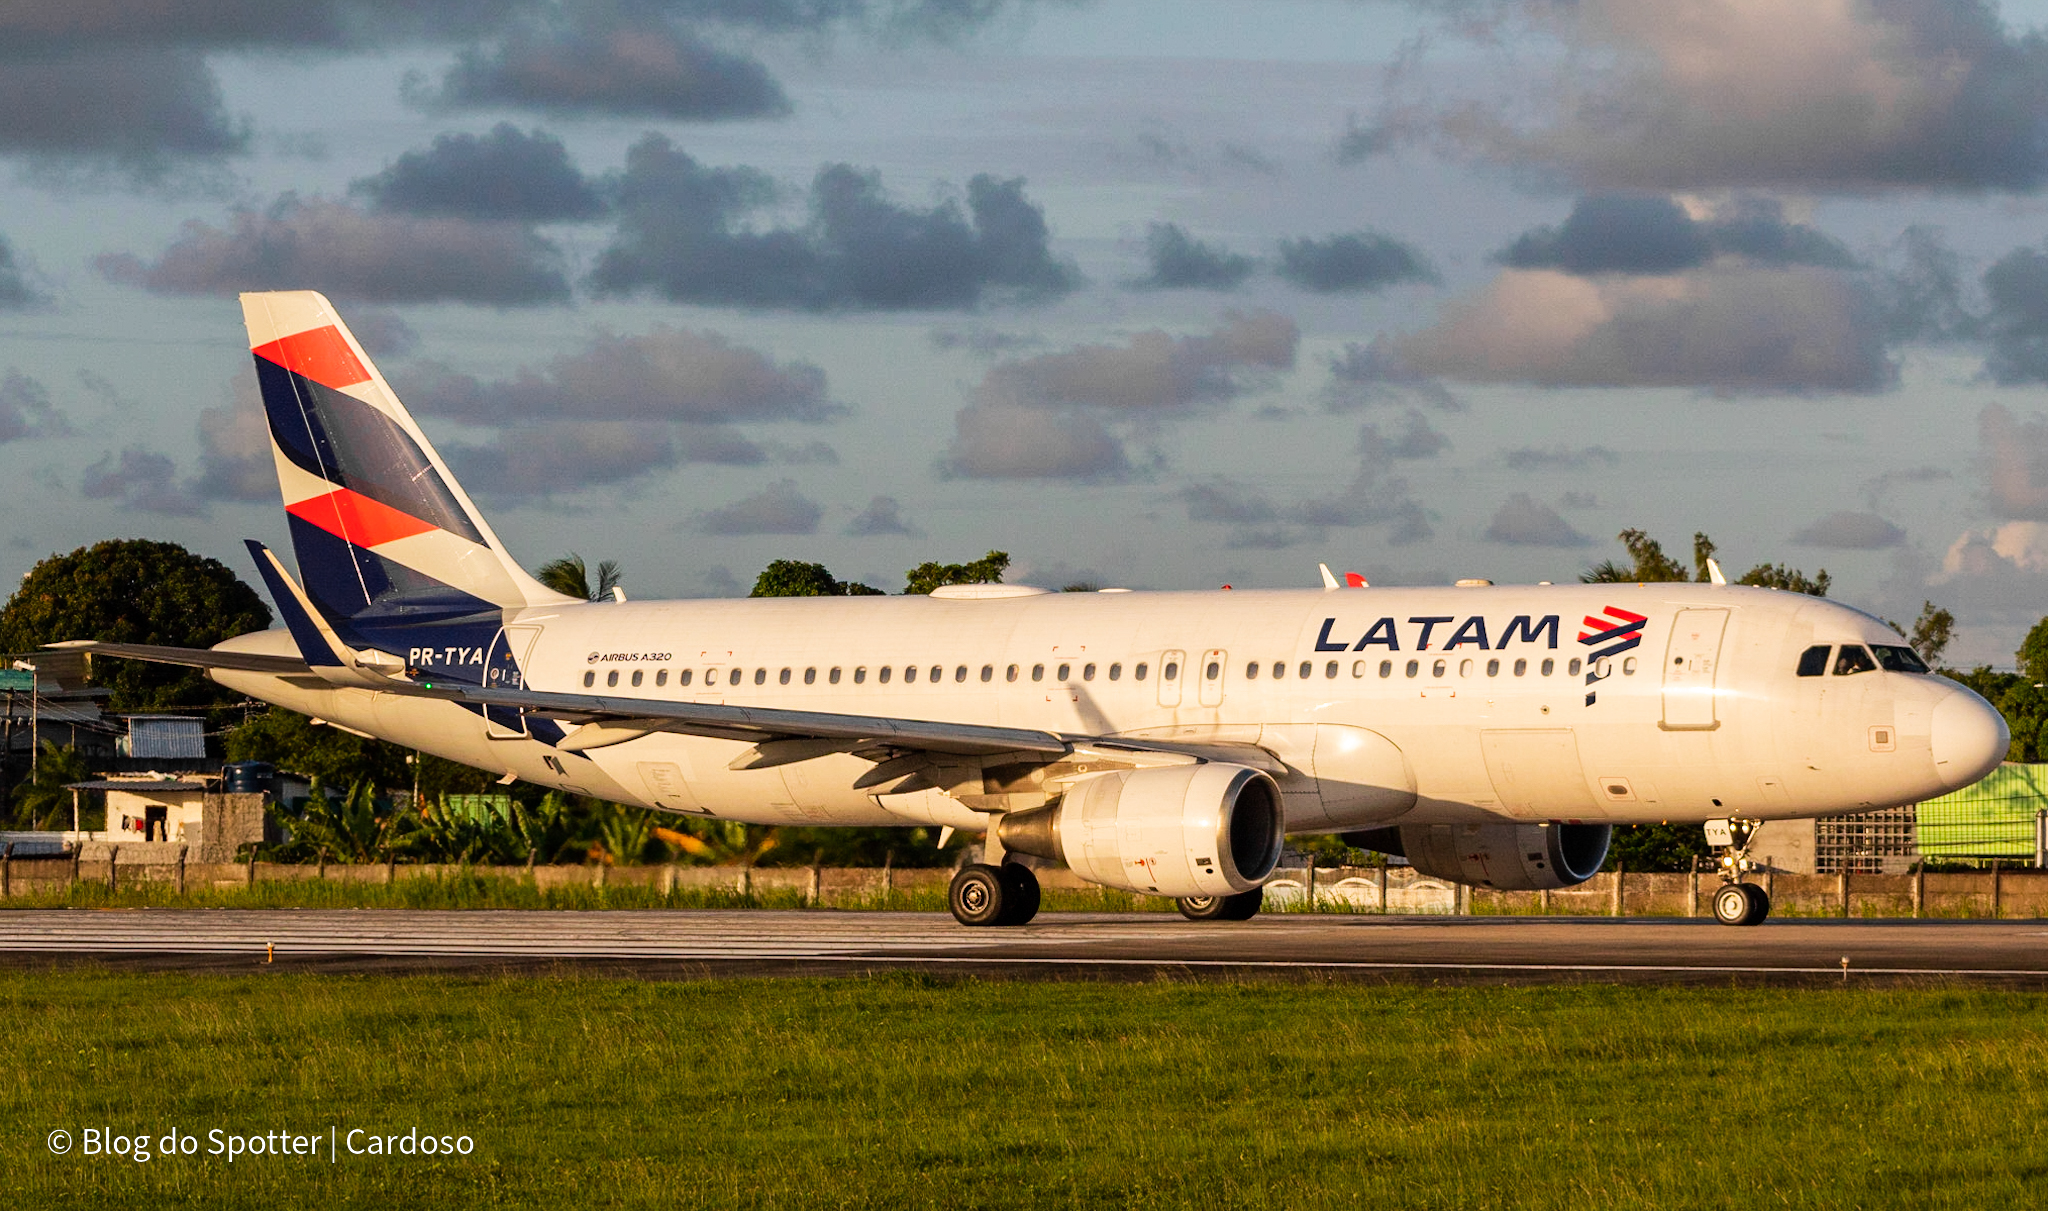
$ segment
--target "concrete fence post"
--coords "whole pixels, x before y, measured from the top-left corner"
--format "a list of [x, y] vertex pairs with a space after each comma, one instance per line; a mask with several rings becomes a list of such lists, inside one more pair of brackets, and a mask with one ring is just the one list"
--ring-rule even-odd
[[1545, 888], [1539, 890], [1539, 912], [1543, 915], [1548, 916], [1551, 910], [1551, 889]]
[[2037, 870], [2048, 866], [2048, 808], [2037, 808], [2035, 820], [2035, 842], [2034, 865]]
[[1610, 911], [1612, 917], [1622, 917], [1625, 912], [1625, 884], [1626, 872], [1624, 863], [1617, 862], [1614, 873]]
[[1924, 906], [1925, 884], [1925, 859], [1922, 855], [1915, 864], [1912, 886], [1912, 916], [1916, 920], [1922, 916]]
[[75, 886], [80, 880], [80, 866], [82, 846], [75, 842], [71, 854], [70, 883]]
[[1316, 884], [1316, 858], [1314, 854], [1309, 854], [1304, 872], [1305, 897], [1304, 902], [1306, 911], [1315, 912]]
[[752, 872], [751, 865], [744, 864], [740, 867], [736, 880], [736, 893], [742, 897], [750, 898], [753, 892], [752, 883]]
[[1992, 864], [1992, 917], [1996, 919], [2002, 917], [2002, 867], [2001, 860], [1994, 858]]
[[893, 894], [893, 846], [885, 854], [885, 862], [882, 871], [882, 889], [885, 898]]
[[603, 889], [608, 886], [608, 864], [600, 862], [595, 869], [593, 883], [596, 888]]
[[1697, 854], [1690, 859], [1687, 886], [1686, 916], [1690, 919], [1698, 916], [1699, 892], [1699, 860]]
[[1838, 873], [1838, 898], [1840, 915], [1845, 918], [1850, 917], [1850, 873], [1846, 866]]
[[816, 907], [821, 903], [822, 895], [822, 865], [814, 862], [809, 871], [806, 894], [807, 901], [810, 906]]
[[187, 892], [186, 870], [189, 846], [181, 844], [178, 851], [175, 870], [175, 889], [177, 894], [182, 897]]
[[387, 856], [385, 884], [387, 887], [395, 885], [395, 874], [397, 862], [395, 856]]
[[118, 845], [110, 845], [108, 851], [107, 889], [111, 894], [117, 890], [117, 875]]
[[1382, 914], [1387, 913], [1389, 901], [1389, 865], [1383, 856], [1378, 868], [1377, 887], [1378, 911]]
[[255, 886], [257, 879], [256, 864], [257, 866], [256, 848], [252, 844], [247, 863], [245, 879], [245, 886], [251, 888]]
[[660, 887], [662, 896], [666, 899], [672, 897], [675, 888], [676, 874], [676, 866], [672, 863], [665, 863], [662, 868]]
[[0, 898], [11, 897], [11, 874], [13, 842], [8, 842], [0, 850]]

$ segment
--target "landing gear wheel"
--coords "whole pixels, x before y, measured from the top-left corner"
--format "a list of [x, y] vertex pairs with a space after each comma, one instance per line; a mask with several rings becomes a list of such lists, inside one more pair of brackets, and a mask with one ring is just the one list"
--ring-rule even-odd
[[970, 864], [957, 872], [949, 885], [949, 908], [958, 922], [967, 926], [994, 926], [1002, 923], [1008, 889], [1003, 875], [996, 867], [984, 864]]
[[1183, 897], [1176, 901], [1177, 908], [1185, 918], [1195, 921], [1222, 920], [1240, 921], [1247, 920], [1256, 915], [1263, 903], [1263, 886], [1235, 895]]
[[1030, 922], [1039, 910], [1041, 899], [1040, 885], [1032, 869], [1016, 863], [1006, 863], [999, 868], [999, 875], [1003, 883], [1003, 900], [1000, 918], [996, 923], [1005, 926], [1021, 926]]
[[1728, 883], [1721, 886], [1714, 895], [1712, 905], [1715, 919], [1721, 924], [1733, 926], [1753, 926], [1761, 923], [1769, 913], [1769, 898], [1760, 886], [1744, 883]]

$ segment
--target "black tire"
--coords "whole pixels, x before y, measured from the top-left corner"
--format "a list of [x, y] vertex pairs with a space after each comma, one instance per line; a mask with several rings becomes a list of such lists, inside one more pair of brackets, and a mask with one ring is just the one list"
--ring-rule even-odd
[[996, 867], [984, 864], [970, 864], [958, 871], [949, 885], [949, 908], [958, 922], [966, 926], [991, 926], [1002, 924], [1008, 889], [1003, 875]]
[[1003, 907], [1000, 920], [996, 923], [1005, 926], [1021, 926], [1029, 923], [1038, 912], [1041, 902], [1041, 888], [1035, 874], [1030, 868], [1014, 863], [1006, 863], [998, 869], [1004, 885]]
[[1263, 886], [1235, 895], [1188, 897], [1179, 898], [1175, 903], [1182, 916], [1193, 921], [1227, 920], [1238, 921], [1248, 920], [1256, 914], [1263, 904]]
[[1759, 925], [1768, 917], [1771, 907], [1770, 897], [1763, 887], [1753, 884], [1743, 884], [1752, 903], [1752, 916], [1744, 924]]
[[1769, 900], [1762, 888], [1746, 883], [1724, 884], [1715, 892], [1712, 903], [1714, 917], [1720, 924], [1732, 926], [1752, 926], [1760, 923], [1769, 912]]

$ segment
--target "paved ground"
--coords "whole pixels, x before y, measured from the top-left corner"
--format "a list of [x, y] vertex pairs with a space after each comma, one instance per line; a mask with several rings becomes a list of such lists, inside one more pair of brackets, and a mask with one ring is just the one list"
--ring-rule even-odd
[[1566, 918], [1458, 918], [1272, 914], [1244, 923], [1192, 923], [1164, 915], [1048, 914], [1022, 929], [966, 929], [940, 914], [807, 912], [560, 912], [61, 910], [0, 912], [0, 964], [21, 967], [82, 960], [127, 967], [236, 971], [536, 970], [566, 966], [640, 976], [827, 975], [902, 968], [1002, 978], [1300, 977], [1438, 982], [1889, 983], [1961, 982], [2048, 988], [2048, 921], [1779, 920], [1745, 930], [1701, 920]]

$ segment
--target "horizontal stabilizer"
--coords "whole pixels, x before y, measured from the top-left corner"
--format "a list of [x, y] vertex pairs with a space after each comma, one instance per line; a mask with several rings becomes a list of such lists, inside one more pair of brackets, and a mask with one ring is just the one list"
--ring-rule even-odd
[[73, 640], [43, 645], [50, 649], [84, 651], [91, 654], [208, 669], [222, 669], [279, 675], [305, 674], [310, 671], [306, 662], [298, 658], [243, 652], [84, 640]]

